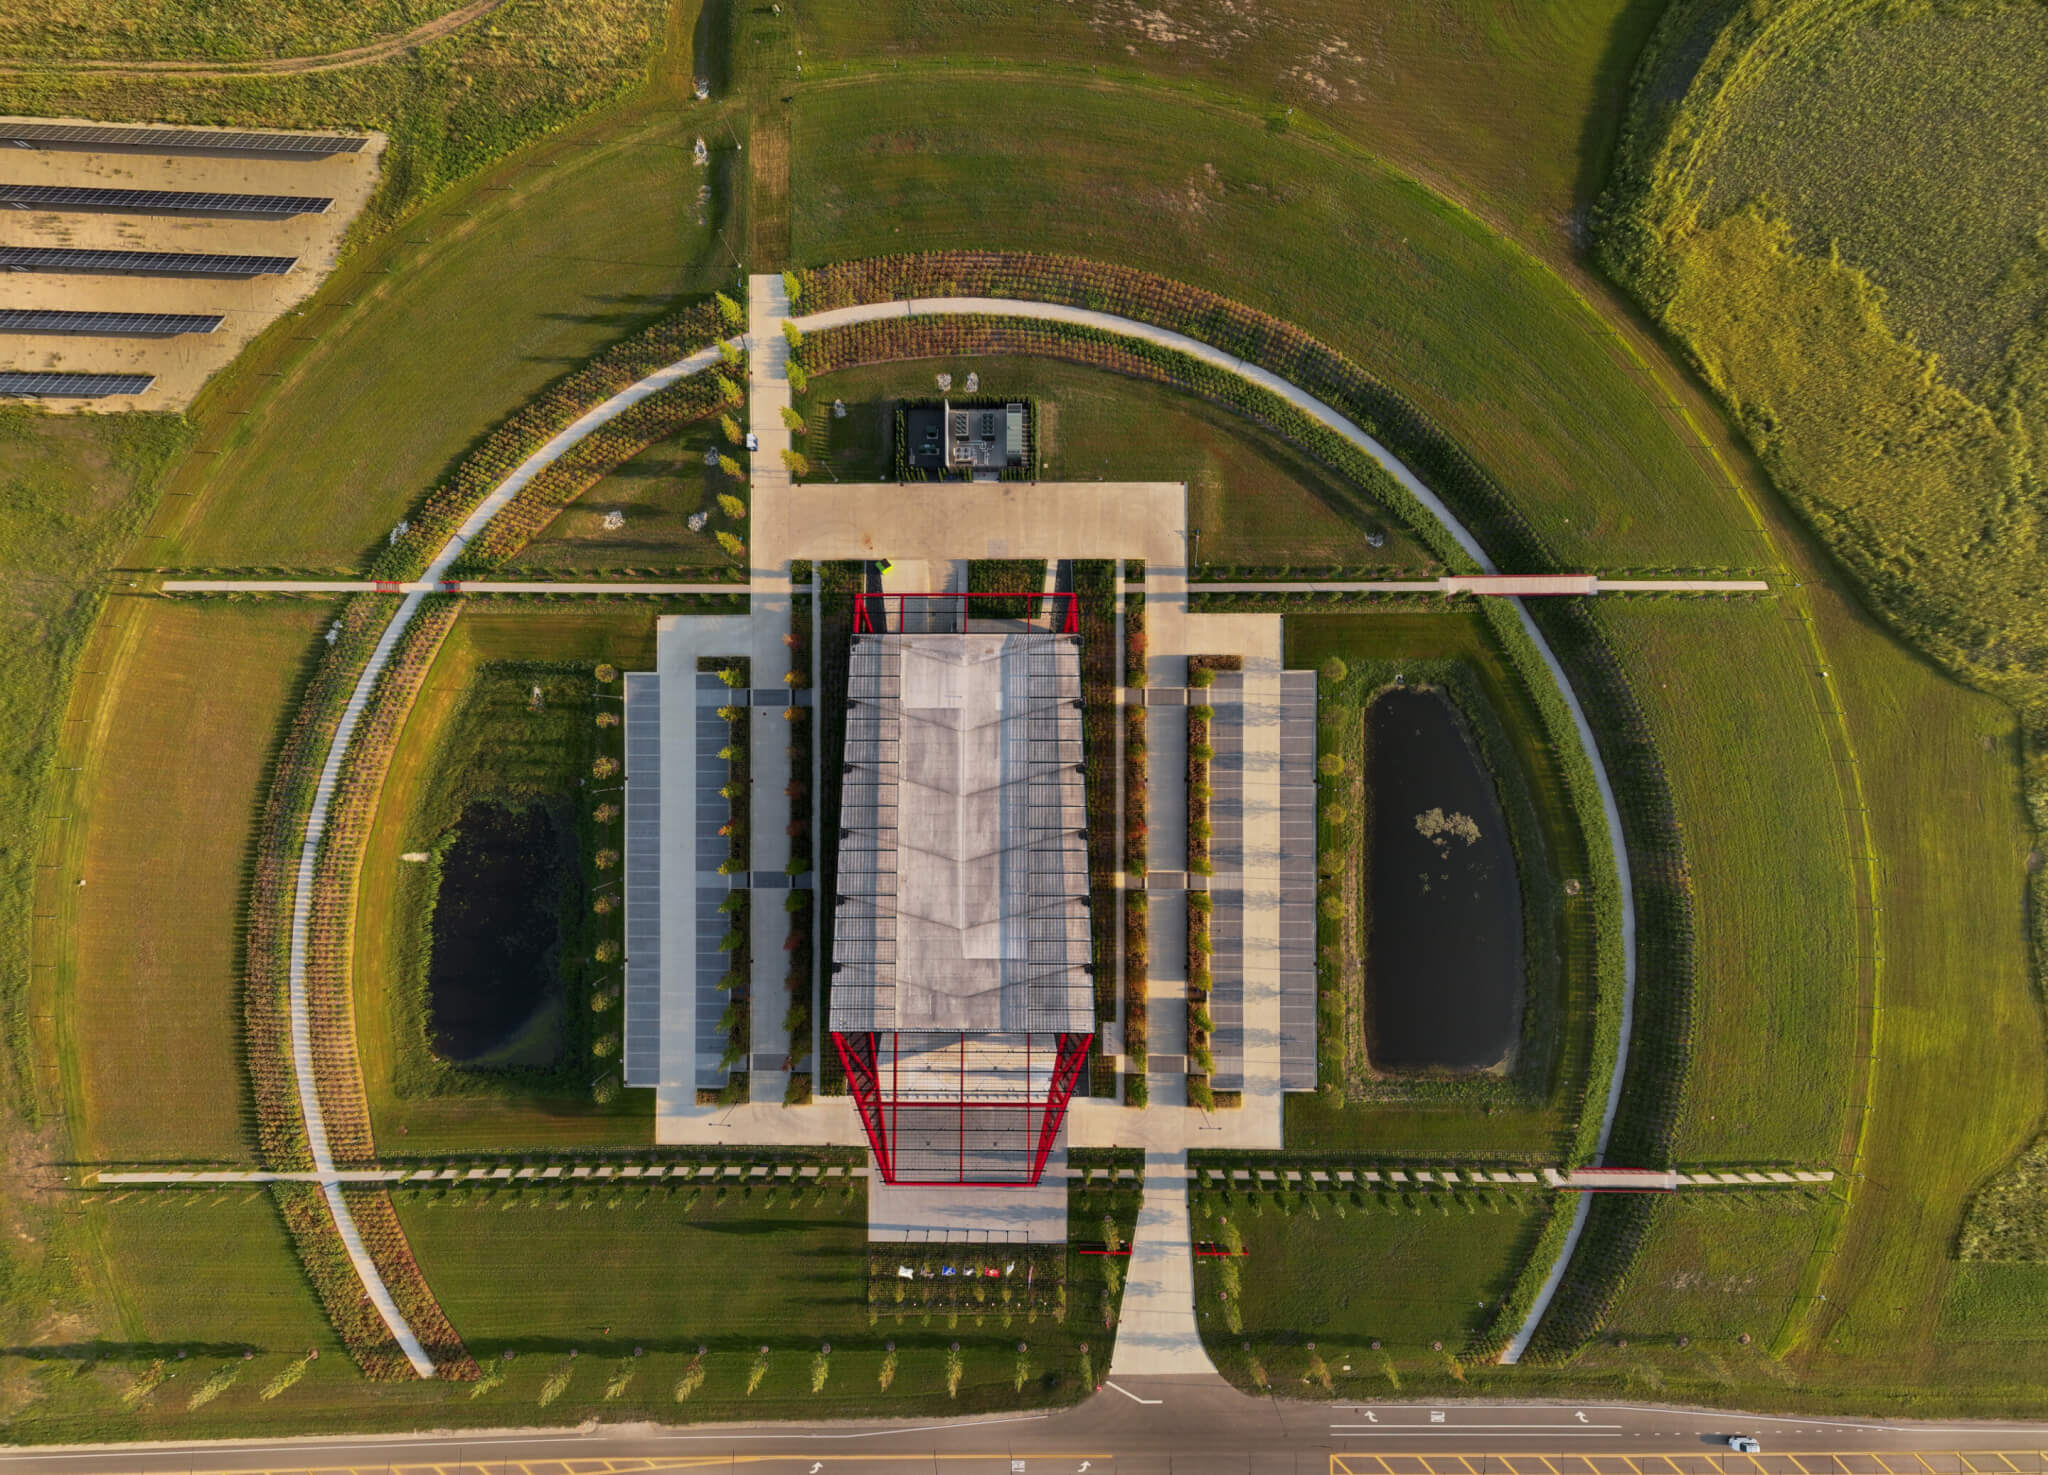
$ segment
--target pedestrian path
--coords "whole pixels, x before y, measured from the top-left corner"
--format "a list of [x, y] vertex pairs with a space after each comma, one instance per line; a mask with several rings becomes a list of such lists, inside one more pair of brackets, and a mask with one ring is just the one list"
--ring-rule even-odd
[[545, 579], [506, 581], [408, 580], [404, 581], [320, 580], [169, 579], [157, 587], [165, 594], [227, 594], [231, 593], [338, 594], [365, 593], [497, 595], [606, 595], [615, 596], [660, 594], [743, 596], [747, 587], [731, 583], [636, 581], [558, 581]]
[[[293, 905], [288, 974], [291, 1045], [296, 1088], [314, 1171], [352, 1265], [373, 1305], [419, 1377], [433, 1377], [436, 1371], [382, 1279], [363, 1242], [341, 1190], [314, 1081], [311, 1018], [307, 1000], [306, 979], [314, 870], [340, 771], [360, 719], [397, 643], [426, 596], [424, 590], [407, 593], [379, 640], [352, 693], [325, 756], [304, 832]], [[584, 414], [526, 459], [479, 503], [427, 567], [420, 584], [440, 586], [465, 547], [540, 472], [584, 438], [639, 402], [719, 360], [715, 345], [655, 372]]]
[[1187, 1151], [1147, 1150], [1142, 1198], [1126, 1270], [1126, 1280], [1109, 1377], [1129, 1377], [1215, 1373], [1204, 1347], [1195, 1316]]
[[[783, 457], [792, 447], [792, 434], [781, 416], [793, 403], [787, 372], [790, 349], [782, 331], [790, 306], [780, 274], [756, 274], [748, 280], [748, 425], [756, 447], [750, 454], [749, 482], [755, 504], [791, 483]], [[749, 1097], [755, 1104], [781, 1105], [789, 1085], [791, 1046], [787, 1026], [788, 999], [783, 964], [790, 920], [777, 893], [757, 895], [749, 912], [751, 949]], [[753, 870], [782, 873], [790, 859], [789, 726], [781, 708], [755, 708], [751, 714], [749, 840]], [[755, 689], [781, 686], [789, 665], [791, 591], [789, 561], [757, 558], [752, 558], [749, 594], [750, 658]], [[811, 1043], [807, 1038], [800, 1049], [808, 1056]]]
[[1596, 575], [1446, 575], [1427, 580], [1327, 581], [1201, 581], [1189, 586], [1192, 594], [1329, 594], [1333, 593], [1475, 595], [1510, 597], [1597, 595], [1603, 593], [1671, 593], [1720, 594], [1769, 592], [1767, 581], [1744, 579], [1682, 579], [1660, 580], [1609, 579]]

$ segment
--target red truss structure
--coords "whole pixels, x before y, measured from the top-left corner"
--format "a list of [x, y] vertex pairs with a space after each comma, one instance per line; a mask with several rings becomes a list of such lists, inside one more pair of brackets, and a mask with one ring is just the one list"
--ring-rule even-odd
[[1028, 1186], [1038, 1184], [1088, 1055], [1092, 1034], [980, 1037], [967, 1033], [916, 1033], [893, 1031], [852, 1034], [834, 1032], [833, 1039], [883, 1179], [893, 1185]]
[[1028, 620], [1043, 618], [1060, 634], [1078, 634], [1077, 595], [1070, 592], [1046, 593], [1041, 590], [1025, 591], [928, 592], [924, 593], [863, 593], [856, 597], [853, 626], [856, 633], [904, 632], [941, 633], [964, 631], [974, 600], [1027, 600]]

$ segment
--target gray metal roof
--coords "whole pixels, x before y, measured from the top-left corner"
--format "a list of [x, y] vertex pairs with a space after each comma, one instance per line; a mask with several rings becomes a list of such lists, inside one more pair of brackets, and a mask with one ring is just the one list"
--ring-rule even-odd
[[1278, 932], [1280, 973], [1281, 1085], [1284, 1091], [1312, 1091], [1317, 1085], [1316, 889], [1317, 885], [1317, 677], [1314, 671], [1282, 671], [1280, 743], [1280, 911]]
[[625, 827], [624, 876], [625, 983], [623, 1064], [625, 1085], [656, 1086], [660, 1072], [661, 793], [660, 679], [654, 672], [624, 674]]
[[857, 636], [851, 656], [830, 1027], [845, 1033], [894, 1030], [1052, 1034], [1093, 1032], [1078, 639], [1042, 631]]

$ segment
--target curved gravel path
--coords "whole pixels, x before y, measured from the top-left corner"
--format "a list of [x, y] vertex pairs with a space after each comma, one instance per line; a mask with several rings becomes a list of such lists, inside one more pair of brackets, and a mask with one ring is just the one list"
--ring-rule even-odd
[[0, 75], [52, 71], [121, 76], [175, 75], [202, 78], [301, 74], [346, 69], [386, 60], [445, 37], [503, 6], [508, 0], [475, 0], [409, 30], [378, 38], [357, 47], [319, 55], [255, 60], [244, 62], [49, 58], [0, 60]]
[[[1157, 344], [1234, 373], [1281, 398], [1360, 447], [1415, 496], [1485, 574], [1500, 572], [1474, 536], [1461, 524], [1445, 503], [1387, 448], [1338, 411], [1277, 375], [1192, 337], [1137, 320], [1063, 304], [985, 297], [949, 297], [899, 300], [817, 312], [794, 320], [806, 333], [848, 324], [921, 315], [990, 315], [1066, 322]], [[1518, 597], [1513, 601], [1523, 629], [1536, 646], [1570, 712], [1580, 742], [1588, 756], [1598, 786], [1619, 885], [1623, 919], [1624, 985], [1618, 1046], [1604, 1105], [1595, 1157], [1603, 1164], [1617, 1115], [1631, 1040], [1637, 975], [1636, 924], [1631, 871], [1613, 788], [1584, 709], [1550, 646]], [[1580, 1238], [1590, 1209], [1591, 1195], [1581, 1193], [1567, 1239], [1525, 1319], [1501, 1356], [1504, 1363], [1518, 1362], [1548, 1308]]]
[[[325, 756], [301, 848], [290, 933], [289, 1008], [296, 1087], [315, 1173], [355, 1270], [377, 1310], [420, 1377], [434, 1377], [435, 1368], [392, 1297], [366, 1249], [341, 1192], [314, 1077], [310, 1014], [306, 994], [308, 936], [315, 866], [328, 821], [331, 800], [355, 730], [399, 639], [427, 595], [413, 591], [402, 600], [358, 679]], [[431, 586], [442, 581], [468, 542], [542, 470], [591, 433], [633, 405], [718, 361], [715, 345], [665, 367], [612, 396], [559, 432], [518, 466], [469, 515], [430, 564], [420, 582]]]

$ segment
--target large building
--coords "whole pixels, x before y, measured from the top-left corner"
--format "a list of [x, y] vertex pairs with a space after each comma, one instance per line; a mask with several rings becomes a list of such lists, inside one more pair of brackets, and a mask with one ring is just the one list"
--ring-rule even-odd
[[1078, 635], [963, 620], [955, 634], [877, 630], [856, 635], [851, 652], [829, 1026], [883, 1178], [890, 1183], [1028, 1184], [1038, 1181], [1087, 1056], [1094, 1028]]

